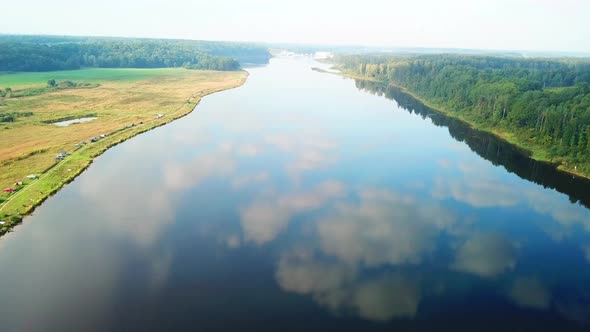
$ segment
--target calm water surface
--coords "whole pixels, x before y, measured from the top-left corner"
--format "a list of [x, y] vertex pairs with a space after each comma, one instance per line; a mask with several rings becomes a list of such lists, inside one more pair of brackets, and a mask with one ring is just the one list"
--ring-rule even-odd
[[49, 200], [12, 233], [0, 239], [0, 331], [12, 331], [285, 330], [490, 330], [587, 330], [590, 326], [590, 220], [588, 183], [555, 172], [549, 167], [532, 161], [504, 143], [442, 117], [394, 90], [309, 70], [318, 64], [307, 58], [273, 59], [269, 66], [253, 68], [245, 86], [206, 97], [192, 115], [135, 138], [106, 152], [81, 176]]
[[85, 118], [80, 118], [71, 120], [67, 120], [53, 123], [51, 124], [62, 127], [66, 127], [73, 124], [77, 124], [92, 121], [98, 118], [94, 117], [83, 117]]

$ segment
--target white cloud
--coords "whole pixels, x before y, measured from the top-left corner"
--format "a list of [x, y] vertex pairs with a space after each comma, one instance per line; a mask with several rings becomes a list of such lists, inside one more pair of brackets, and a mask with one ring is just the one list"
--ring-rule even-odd
[[336, 158], [333, 151], [336, 145], [333, 141], [328, 139], [322, 135], [311, 131], [307, 132], [299, 132], [291, 135], [287, 134], [275, 135], [269, 136], [264, 139], [266, 143], [284, 152], [288, 153], [291, 159], [286, 166], [286, 170], [294, 179], [298, 179], [303, 173], [327, 167], [334, 162]]
[[470, 236], [458, 249], [451, 268], [460, 271], [477, 275], [482, 277], [491, 278], [495, 277], [504, 272], [513, 269], [516, 265], [516, 260], [517, 252], [515, 244], [497, 234], [478, 234]]
[[282, 289], [301, 294], [311, 294], [320, 302], [331, 302], [322, 300], [328, 297], [328, 293], [336, 291], [354, 281], [357, 277], [357, 268], [353, 265], [343, 264], [337, 261], [320, 262], [315, 258], [310, 250], [306, 249], [299, 249], [287, 253], [281, 256], [276, 274], [277, 280]]
[[164, 184], [167, 190], [176, 191], [187, 189], [196, 186], [202, 181], [214, 176], [227, 176], [232, 174], [235, 170], [236, 163], [233, 156], [234, 148], [231, 144], [224, 143], [219, 145], [213, 150], [199, 155], [190, 161], [184, 161], [177, 163], [171, 163], [165, 164], [164, 175]]
[[273, 202], [263, 202], [265, 201], [255, 203], [247, 207], [240, 212], [240, 222], [244, 232], [244, 236], [247, 241], [252, 241], [260, 245], [274, 240], [276, 237], [287, 225], [291, 216], [291, 212], [285, 207], [278, 206]]
[[539, 213], [549, 215], [558, 222], [561, 226], [568, 227], [576, 224], [580, 224], [584, 227], [586, 231], [590, 232], [590, 211], [578, 204], [574, 204], [568, 201], [565, 197], [565, 195], [559, 194], [552, 191], [540, 190], [536, 187], [535, 190], [524, 191], [523, 194], [529, 206]]
[[291, 218], [297, 214], [319, 208], [325, 204], [330, 200], [344, 195], [345, 189], [341, 183], [333, 181], [327, 181], [322, 183], [312, 190], [308, 192], [303, 192], [275, 195], [271, 195], [260, 197], [240, 211], [240, 221], [244, 234], [245, 240], [254, 242], [260, 245], [272, 241], [282, 231], [286, 228]]
[[443, 178], [442, 177], [434, 179], [434, 184], [432, 190], [432, 196], [437, 199], [444, 199], [451, 198], [457, 201], [463, 202], [476, 207], [504, 207], [516, 205], [520, 199], [519, 193], [509, 186], [493, 180], [481, 176], [468, 179], [463, 179]]
[[584, 256], [589, 263], [590, 263], [590, 245], [584, 245], [586, 246], [582, 246], [582, 250], [584, 254]]
[[254, 144], [249, 143], [247, 144], [243, 144], [238, 147], [238, 151], [239, 155], [249, 157], [253, 157], [258, 155], [262, 152], [261, 151], [260, 147]]
[[370, 320], [381, 321], [386, 321], [395, 318], [413, 318], [416, 314], [420, 298], [420, 290], [415, 280], [396, 274], [392, 275], [388, 275], [360, 284], [357, 288], [354, 295], [354, 304], [357, 308], [359, 316]]
[[555, 239], [560, 239], [569, 234], [568, 230], [563, 228], [579, 224], [590, 232], [590, 211], [579, 204], [574, 204], [569, 201], [566, 196], [549, 189], [542, 189], [535, 185], [523, 182], [509, 183], [490, 174], [475, 174], [475, 168], [459, 163], [456, 168], [461, 171], [462, 175], [459, 179], [452, 177], [441, 177], [435, 178], [431, 193], [432, 197], [439, 200], [450, 199], [465, 203], [477, 208], [498, 207], [514, 207], [520, 205], [524, 205], [542, 215], [548, 215], [558, 223], [560, 227], [541, 226]]
[[[383, 190], [368, 189], [357, 192], [358, 203], [339, 202], [335, 209], [314, 223], [318, 242], [301, 249], [292, 250], [282, 255], [277, 268], [276, 277], [281, 288], [287, 291], [310, 296], [319, 304], [336, 312], [353, 310], [360, 318], [376, 321], [385, 321], [395, 318], [411, 318], [416, 315], [421, 297], [420, 287], [416, 279], [403, 274], [386, 272], [367, 278], [364, 273], [369, 268], [380, 268], [386, 265], [408, 263], [418, 263], [423, 260], [423, 256], [433, 251], [437, 234], [455, 223], [455, 216], [450, 212], [437, 205], [429, 206], [410, 197]], [[335, 185], [325, 185], [323, 192], [338, 194], [341, 190]], [[309, 204], [297, 204], [303, 208]]]
[[[100, 225], [102, 231], [109, 231], [120, 236], [126, 236], [133, 240], [142, 247], [149, 247], [156, 241], [163, 228], [175, 221], [175, 201], [171, 198], [170, 194], [162, 183], [158, 186], [159, 190], [152, 190], [153, 183], [137, 182], [121, 173], [121, 169], [116, 167], [105, 167], [99, 172], [95, 172], [90, 176], [79, 178], [79, 188], [82, 201], [80, 205], [88, 209], [97, 210], [93, 213], [88, 213], [89, 216], [100, 216], [100, 220], [95, 222], [87, 220], [91, 225]], [[134, 188], [130, 190], [113, 190], [113, 188], [125, 188]]]
[[420, 263], [424, 255], [434, 251], [434, 242], [439, 231], [455, 222], [454, 215], [440, 206], [419, 203], [410, 197], [405, 197], [388, 191], [372, 190], [366, 190], [359, 193], [360, 199], [360, 204], [350, 204], [342, 203], [338, 205], [333, 213], [318, 221], [317, 226], [321, 248], [325, 254], [335, 256], [344, 261], [350, 263], [360, 262], [369, 266], [385, 264]]
[[514, 282], [510, 294], [511, 297], [516, 304], [520, 306], [536, 309], [545, 309], [549, 308], [551, 295], [546, 286], [538, 279], [534, 277], [519, 277]]
[[281, 288], [287, 291], [310, 296], [319, 304], [337, 312], [352, 309], [362, 318], [375, 321], [385, 321], [399, 317], [411, 318], [415, 316], [419, 305], [421, 294], [418, 283], [413, 279], [401, 274], [387, 274], [372, 278], [363, 278], [355, 265], [338, 260], [330, 260], [322, 261], [317, 259], [310, 250], [300, 249], [284, 254], [279, 261], [276, 277]]
[[239, 235], [235, 234], [231, 234], [233, 235], [228, 236], [225, 241], [228, 248], [234, 249], [240, 247], [241, 243], [241, 241]]
[[270, 177], [269, 173], [263, 171], [258, 173], [240, 176], [235, 177], [232, 181], [232, 187], [235, 189], [241, 189], [248, 186], [256, 184], [261, 184], [269, 181]]

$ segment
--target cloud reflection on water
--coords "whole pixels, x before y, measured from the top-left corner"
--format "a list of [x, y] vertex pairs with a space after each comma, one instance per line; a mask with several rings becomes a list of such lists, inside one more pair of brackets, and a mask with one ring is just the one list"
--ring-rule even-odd
[[198, 186], [200, 182], [213, 176], [227, 176], [233, 174], [236, 167], [235, 156], [234, 158], [235, 149], [234, 145], [227, 143], [221, 143], [214, 150], [199, 154], [190, 161], [183, 160], [179, 162], [165, 164], [163, 172], [165, 190], [174, 192]]
[[307, 249], [299, 249], [285, 254], [281, 257], [276, 274], [277, 281], [283, 290], [305, 295], [310, 295], [318, 303], [337, 313], [352, 311], [365, 319], [379, 321], [386, 321], [391, 319], [404, 317], [411, 318], [415, 316], [420, 299], [420, 288], [415, 280], [399, 273], [389, 273], [373, 277], [363, 277], [356, 266], [340, 261], [320, 260]]
[[291, 218], [297, 214], [322, 207], [329, 200], [343, 195], [345, 191], [344, 187], [341, 183], [333, 181], [327, 181], [322, 183], [312, 190], [308, 192], [291, 193], [281, 194], [270, 194], [259, 197], [240, 211], [240, 220], [244, 233], [245, 239], [260, 245], [274, 240], [279, 233], [285, 229]]
[[[395, 318], [411, 318], [416, 315], [422, 292], [416, 279], [404, 273], [390, 271], [391, 267], [407, 264], [419, 264], [436, 249], [436, 240], [440, 233], [457, 222], [455, 215], [450, 211], [434, 203], [430, 205], [418, 202], [415, 198], [390, 191], [370, 188], [356, 191], [354, 195], [358, 203], [339, 196], [333, 208], [313, 222], [316, 243], [303, 249], [298, 247], [282, 254], [277, 267], [276, 277], [279, 284], [286, 291], [309, 295], [319, 304], [337, 312], [354, 312], [361, 318], [378, 321], [385, 321]], [[368, 271], [380, 271], [375, 274]]]
[[517, 248], [515, 244], [498, 234], [476, 234], [467, 238], [465, 242], [458, 248], [453, 262], [450, 268], [460, 271], [474, 274], [483, 277], [488, 277], [493, 278], [506, 271], [514, 269], [516, 265]]
[[[569, 234], [563, 227], [568, 228], [580, 224], [586, 231], [590, 233], [590, 211], [579, 204], [573, 204], [567, 200], [565, 196], [549, 190], [539, 190], [537, 186], [527, 183], [513, 183], [502, 181], [493, 174], [489, 173], [483, 173], [474, 165], [468, 165], [458, 162], [454, 168], [449, 162], [445, 168], [446, 175], [434, 177], [430, 195], [438, 200], [452, 199], [469, 205], [476, 208], [489, 208], [493, 207], [506, 208], [516, 207], [520, 205], [526, 206], [541, 215], [548, 215], [561, 226], [557, 228], [548, 226], [543, 227], [548, 230], [553, 230], [552, 237], [560, 239]], [[458, 174], [452, 172], [458, 170]]]
[[547, 288], [538, 278], [532, 277], [520, 277], [514, 280], [510, 294], [511, 297], [517, 305], [535, 309], [546, 309], [550, 306], [551, 294]]
[[286, 133], [270, 135], [264, 139], [265, 143], [287, 154], [291, 159], [285, 164], [286, 172], [295, 180], [299, 180], [303, 173], [324, 168], [334, 163], [336, 160], [335, 151], [336, 143], [323, 135], [309, 130], [290, 134]]
[[[251, 97], [251, 91], [235, 91], [207, 97], [191, 117], [140, 136], [108, 152], [70, 187], [42, 207], [36, 216], [46, 222], [28, 228], [30, 237], [23, 239], [27, 225], [0, 241], [4, 264], [3, 280], [13, 281], [4, 291], [6, 316], [23, 315], [22, 321], [48, 321], [59, 315], [64, 321], [107, 322], [105, 313], [142, 304], [184, 315], [183, 311], [191, 305], [216, 314], [243, 312], [243, 305], [253, 304], [245, 294], [271, 295], [276, 302], [262, 303], [252, 311], [305, 303], [290, 296], [280, 297], [268, 279], [269, 269], [282, 290], [307, 298], [312, 305], [335, 313], [381, 322], [399, 318], [425, 320], [419, 314], [459, 302], [459, 311], [471, 304], [472, 295], [485, 293], [485, 308], [474, 308], [474, 313], [493, 316], [494, 305], [512, 313], [511, 304], [527, 310], [546, 310], [547, 315], [558, 313], [574, 321], [587, 321], [590, 304], [586, 285], [572, 287], [568, 276], [556, 274], [547, 279], [546, 268], [561, 267], [561, 263], [537, 261], [538, 251], [553, 257], [568, 257], [567, 267], [590, 266], [590, 245], [584, 229], [590, 230], [590, 212], [558, 193], [521, 180], [474, 155], [465, 144], [448, 138], [445, 129], [433, 131], [406, 116], [388, 117], [396, 111], [389, 103], [371, 104], [372, 99], [348, 100], [349, 91], [337, 92], [337, 98], [296, 104], [297, 94], [288, 102], [278, 98]], [[521, 226], [537, 227], [562, 243], [550, 243], [533, 232], [523, 241]], [[180, 306], [165, 295], [183, 286]], [[60, 219], [74, 215], [81, 219], [55, 227]], [[189, 298], [200, 285], [206, 290], [219, 287]], [[18, 245], [8, 245], [12, 234], [19, 237]], [[318, 98], [330, 95], [330, 89], [318, 90]], [[221, 298], [229, 300], [222, 305], [210, 304]], [[253, 293], [234, 293], [247, 288]], [[277, 85], [274, 91], [289, 90]], [[259, 103], [274, 102], [271, 108]], [[147, 298], [155, 293], [163, 298]]]
[[[562, 225], [585, 223], [585, 211], [533, 190], [520, 192], [486, 174], [473, 176], [473, 166], [460, 164], [456, 169], [470, 176], [469, 181], [458, 181], [452, 178], [434, 178], [434, 187], [414, 186], [408, 191], [429, 191], [434, 200], [384, 189], [366, 188], [348, 188], [341, 182], [333, 180], [320, 182], [307, 190], [302, 180], [305, 174], [328, 167], [335, 161], [335, 145], [330, 139], [314, 134], [303, 136], [283, 134], [267, 136], [262, 142], [245, 144], [224, 142], [189, 156], [177, 163], [165, 163], [159, 180], [162, 184], [157, 191], [134, 183], [140, 196], [112, 198], [118, 193], [109, 193], [109, 177], [97, 178], [94, 184], [82, 184], [82, 192], [108, 215], [125, 218], [121, 211], [134, 211], [128, 217], [132, 221], [111, 227], [122, 234], [130, 234], [143, 246], [152, 245], [165, 226], [175, 219], [176, 196], [187, 190], [200, 186], [204, 181], [213, 177], [225, 179], [235, 192], [255, 188], [255, 197], [238, 210], [242, 234], [233, 233], [222, 238], [223, 247], [238, 249], [248, 242], [261, 246], [276, 240], [288, 227], [292, 220], [302, 214], [313, 212], [310, 228], [312, 236], [309, 248], [288, 250], [280, 255], [276, 273], [277, 283], [286, 291], [309, 296], [320, 305], [339, 313], [353, 313], [364, 319], [382, 321], [398, 318], [414, 318], [417, 314], [421, 300], [427, 292], [416, 275], [404, 267], [425, 264], [436, 257], [441, 244], [438, 240], [443, 233], [454, 238], [458, 244], [447, 266], [453, 271], [488, 279], [516, 270], [518, 251], [515, 242], [500, 234], [474, 232], [477, 226], [442, 204], [441, 200], [450, 198], [478, 208], [491, 207], [512, 207], [525, 203], [540, 213], [550, 215]], [[281, 166], [293, 181], [285, 188], [276, 187], [273, 182], [275, 174], [265, 168], [242, 174], [238, 173], [239, 165], [243, 160], [263, 157], [269, 148], [284, 152], [288, 158]], [[542, 284], [526, 279], [516, 279], [508, 295], [519, 306], [538, 309], [547, 308], [551, 295]], [[172, 263], [170, 255], [155, 255], [151, 270], [146, 272], [155, 288], [165, 282]], [[440, 163], [448, 172], [454, 169], [452, 163], [447, 161]], [[101, 197], [108, 197], [101, 205]]]
[[586, 260], [590, 263], [590, 244], [588, 245], [583, 245], [582, 248], [583, 253]]
[[433, 251], [435, 239], [439, 231], [453, 224], [456, 218], [452, 213], [438, 205], [429, 205], [417, 202], [414, 198], [383, 190], [368, 189], [358, 192], [360, 200], [359, 204], [349, 203], [339, 203], [333, 212], [317, 222], [317, 227], [322, 249], [326, 254], [333, 255], [344, 261], [351, 263], [360, 263], [370, 266], [384, 264], [417, 263], [421, 262], [423, 255]]

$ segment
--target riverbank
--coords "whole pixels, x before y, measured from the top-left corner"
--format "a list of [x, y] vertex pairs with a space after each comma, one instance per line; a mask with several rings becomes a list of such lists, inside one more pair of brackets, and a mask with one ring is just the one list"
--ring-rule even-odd
[[400, 90], [416, 99], [428, 107], [441, 113], [449, 117], [457, 119], [475, 129], [487, 132], [509, 143], [530, 153], [530, 157], [535, 160], [553, 165], [558, 170], [578, 177], [590, 180], [590, 174], [577, 169], [577, 166], [568, 164], [566, 159], [560, 158], [551, 158], [545, 148], [541, 146], [522, 141], [513, 133], [504, 131], [494, 128], [481, 125], [461, 115], [451, 111], [439, 105], [433, 103], [425, 99], [404, 87], [392, 83], [388, 83], [373, 79], [340, 71], [336, 72], [328, 71], [316, 68], [311, 69], [322, 73], [335, 74], [340, 76], [358, 80], [362, 80], [385, 85], [388, 84]]
[[[4, 101], [2, 110], [14, 111], [31, 110], [33, 115], [22, 121], [16, 121], [5, 126], [0, 137], [0, 167], [2, 188], [13, 188], [14, 192], [0, 194], [0, 236], [8, 232], [46, 199], [89, 167], [95, 158], [111, 147], [140, 134], [166, 124], [190, 113], [206, 95], [240, 86], [245, 83], [248, 75], [246, 71], [230, 72], [200, 71], [179, 69], [155, 70], [153, 75], [144, 75], [114, 82], [102, 78], [100, 87], [78, 91], [60, 91], [35, 96]], [[84, 114], [80, 113], [97, 115], [98, 120], [62, 127], [54, 126], [50, 120]], [[63, 158], [55, 159], [55, 155], [63, 152]], [[37, 178], [26, 178], [30, 174], [34, 174]]]

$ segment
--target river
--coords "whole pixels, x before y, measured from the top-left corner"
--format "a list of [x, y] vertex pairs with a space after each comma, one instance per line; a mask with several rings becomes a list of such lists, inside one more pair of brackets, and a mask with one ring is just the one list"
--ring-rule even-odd
[[428, 331], [446, 328], [458, 331], [541, 330], [587, 330], [590, 319], [590, 184], [530, 159], [506, 143], [440, 115], [394, 89], [310, 70], [324, 65], [305, 57], [273, 58], [268, 66], [249, 68], [250, 76], [244, 86], [205, 97], [192, 114], [116, 146], [97, 158], [89, 169], [43, 204], [14, 231], [0, 239], [0, 331], [38, 331], [263, 330], [274, 331], [327, 330], [358, 331], [403, 330]]

